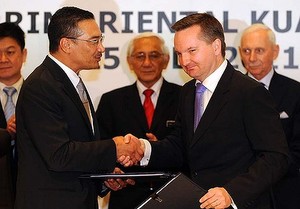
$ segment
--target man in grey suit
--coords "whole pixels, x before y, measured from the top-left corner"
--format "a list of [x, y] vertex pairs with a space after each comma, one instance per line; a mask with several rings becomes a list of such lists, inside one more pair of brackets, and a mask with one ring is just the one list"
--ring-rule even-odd
[[[101, 138], [111, 138], [114, 134], [123, 135], [127, 133], [131, 133], [135, 136], [152, 140], [161, 139], [170, 133], [175, 122], [175, 117], [179, 100], [180, 86], [176, 84], [170, 83], [162, 77], [163, 70], [166, 69], [169, 62], [169, 51], [162, 38], [157, 34], [149, 32], [145, 32], [134, 37], [129, 43], [127, 51], [127, 61], [130, 68], [136, 75], [137, 80], [134, 84], [127, 86], [105, 93], [101, 98], [97, 111], [97, 118], [99, 123]], [[130, 209], [134, 208], [158, 188], [162, 182], [142, 182], [136, 181], [135, 187], [129, 186], [119, 191], [113, 192], [110, 194], [109, 209]], [[146, 99], [143, 92], [148, 89], [154, 90], [151, 99], [153, 103], [154, 110], [151, 123], [147, 123], [147, 118], [143, 106]], [[145, 168], [135, 168], [130, 171], [145, 171]], [[128, 169], [121, 169], [125, 171], [129, 171]]]
[[[184, 162], [188, 163], [190, 177], [198, 184], [209, 191], [199, 200], [201, 208], [215, 208], [220, 209], [231, 207], [241, 209], [271, 209], [271, 202], [269, 195], [271, 186], [279, 180], [286, 172], [288, 165], [288, 148], [284, 134], [274, 102], [271, 96], [263, 86], [235, 69], [225, 58], [225, 51], [226, 45], [222, 26], [216, 18], [206, 13], [196, 13], [187, 16], [175, 23], [172, 27], [175, 31], [174, 45], [180, 64], [188, 75], [195, 78], [182, 87], [174, 131], [164, 139], [156, 142], [143, 141], [145, 148], [145, 155], [141, 161], [141, 165], [147, 165], [152, 168], [163, 168], [180, 165]], [[195, 113], [201, 114], [200, 120], [196, 121]], [[198, 86], [205, 90], [198, 93]], [[200, 99], [194, 97], [200, 93]]]
[[276, 38], [274, 33], [270, 28], [262, 24], [258, 23], [250, 26], [244, 30], [241, 37], [241, 41], [239, 49], [240, 55], [248, 75], [263, 84], [269, 91], [273, 97], [276, 103], [276, 108], [280, 117], [283, 126], [290, 151], [291, 163], [288, 172], [283, 179], [278, 182], [274, 189], [275, 203], [276, 208], [281, 209], [285, 208], [292, 209], [299, 209], [300, 179], [300, 83], [283, 75], [278, 74], [273, 67], [273, 61], [278, 57], [279, 51], [279, 45], [276, 44]]
[[[96, 182], [79, 180], [80, 175], [88, 173], [113, 172], [117, 159], [125, 158], [124, 163], [135, 164], [142, 154], [139, 141], [129, 135], [122, 137], [115, 137], [111, 140], [100, 140], [98, 125], [93, 107], [89, 96], [79, 76], [79, 72], [83, 69], [99, 69], [99, 62], [105, 49], [102, 43], [103, 36], [91, 12], [74, 7], [62, 7], [52, 17], [48, 28], [49, 48], [50, 54], [46, 57], [42, 64], [36, 68], [23, 84], [17, 105], [16, 115], [17, 123], [17, 142], [19, 153], [19, 167], [15, 208], [22, 209], [42, 208], [47, 209], [98, 209], [97, 196], [104, 186]], [[125, 144], [124, 140], [130, 141]]]

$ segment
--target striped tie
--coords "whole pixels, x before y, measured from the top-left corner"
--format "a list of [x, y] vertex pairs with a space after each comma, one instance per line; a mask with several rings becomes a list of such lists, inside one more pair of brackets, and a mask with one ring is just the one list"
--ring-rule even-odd
[[13, 87], [5, 87], [3, 90], [7, 96], [7, 99], [4, 109], [5, 116], [7, 121], [15, 114], [15, 104], [13, 103], [12, 96], [16, 93], [16, 89]]
[[194, 113], [194, 131], [195, 131], [199, 123], [204, 111], [204, 107], [203, 94], [205, 92], [206, 88], [203, 84], [199, 83], [197, 83], [195, 94], [195, 98]]
[[76, 87], [77, 87], [78, 93], [81, 100], [83, 104], [89, 119], [92, 124], [91, 114], [90, 113], [90, 109], [89, 102], [87, 97], [87, 93], [85, 89], [84, 85], [81, 78], [80, 78], [79, 82]]

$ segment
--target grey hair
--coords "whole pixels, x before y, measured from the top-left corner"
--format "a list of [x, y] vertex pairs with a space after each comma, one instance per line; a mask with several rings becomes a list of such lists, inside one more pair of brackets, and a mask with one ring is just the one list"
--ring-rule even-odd
[[267, 26], [261, 23], [255, 23], [248, 27], [244, 30], [241, 37], [242, 37], [246, 34], [248, 33], [257, 31], [262, 30], [266, 30], [270, 41], [275, 45], [276, 43], [276, 37], [274, 32]]
[[145, 32], [143, 33], [142, 33], [136, 36], [132, 39], [130, 41], [128, 45], [127, 52], [127, 56], [131, 56], [132, 55], [134, 44], [133, 46], [134, 41], [142, 38], [153, 37], [157, 37], [161, 42], [161, 48], [164, 55], [169, 55], [169, 50], [167, 46], [166, 47], [165, 42], [163, 38], [157, 34], [152, 32]]

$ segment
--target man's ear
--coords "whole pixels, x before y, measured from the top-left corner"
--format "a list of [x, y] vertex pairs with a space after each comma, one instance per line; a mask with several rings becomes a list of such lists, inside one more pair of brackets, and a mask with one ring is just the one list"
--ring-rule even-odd
[[274, 51], [273, 56], [273, 60], [277, 59], [277, 56], [278, 58], [280, 48], [278, 44], [277, 44], [273, 46], [273, 53]]
[[215, 54], [216, 55], [220, 54], [221, 52], [221, 40], [219, 39], [215, 39], [212, 44]]
[[59, 45], [62, 51], [66, 52], [64, 53], [69, 53], [71, 48], [71, 46], [72, 44], [70, 39], [66, 38], [62, 38], [60, 39], [60, 43]]

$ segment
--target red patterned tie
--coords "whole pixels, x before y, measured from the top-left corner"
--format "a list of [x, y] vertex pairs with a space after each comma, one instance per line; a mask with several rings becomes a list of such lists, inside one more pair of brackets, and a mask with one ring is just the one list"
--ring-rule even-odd
[[154, 112], [154, 106], [151, 99], [151, 95], [155, 92], [151, 89], [146, 89], [143, 93], [145, 96], [145, 100], [143, 105], [149, 128], [151, 127], [152, 120]]

